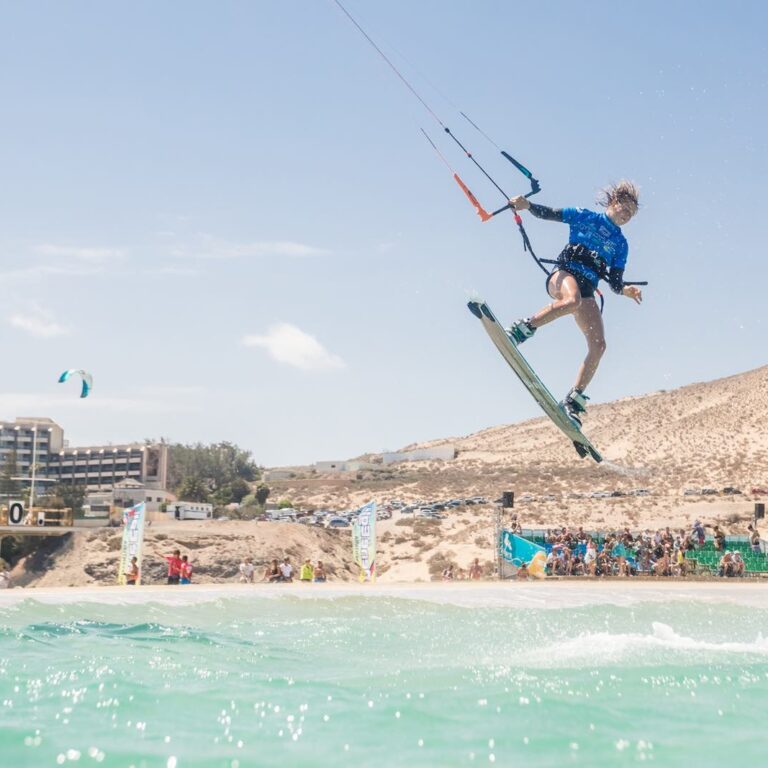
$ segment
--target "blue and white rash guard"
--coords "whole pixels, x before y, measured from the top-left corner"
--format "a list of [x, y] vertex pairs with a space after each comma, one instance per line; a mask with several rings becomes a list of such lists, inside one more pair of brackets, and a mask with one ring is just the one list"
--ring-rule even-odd
[[612, 289], [619, 294], [623, 287], [623, 272], [628, 258], [628, 243], [621, 230], [605, 213], [600, 213], [581, 208], [571, 208], [555, 209], [533, 203], [529, 206], [531, 213], [539, 218], [560, 221], [569, 225], [569, 246], [581, 246], [589, 251], [592, 258], [579, 258], [568, 254], [582, 249], [568, 248], [560, 255], [564, 267], [571, 271], [577, 271], [596, 288], [601, 278], [608, 279]]

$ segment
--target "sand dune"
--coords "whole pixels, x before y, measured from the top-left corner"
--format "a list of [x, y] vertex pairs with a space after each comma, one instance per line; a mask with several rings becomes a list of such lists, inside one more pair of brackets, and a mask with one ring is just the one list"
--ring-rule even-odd
[[[382, 502], [391, 499], [431, 501], [482, 495], [495, 500], [504, 489], [516, 492], [516, 510], [524, 526], [582, 525], [598, 530], [627, 525], [636, 528], [689, 525], [695, 518], [722, 524], [729, 532], [744, 533], [752, 516], [755, 498], [748, 494], [754, 486], [768, 487], [768, 366], [722, 379], [592, 406], [583, 427], [607, 459], [601, 466], [579, 457], [557, 429], [545, 417], [487, 429], [467, 436], [443, 438], [403, 447], [403, 451], [453, 443], [459, 452], [455, 461], [404, 462], [361, 473], [319, 476], [310, 468], [296, 468], [296, 478], [273, 483], [273, 494], [304, 506], [347, 508], [374, 498]], [[491, 560], [492, 509], [471, 507], [454, 513], [440, 526], [444, 533], [434, 538], [408, 537], [410, 552], [424, 563], [436, 555], [455, 553], [460, 566], [472, 555]], [[391, 577], [427, 578], [427, 566], [416, 569], [402, 560], [403, 543], [383, 546], [383, 559], [392, 565]], [[597, 491], [629, 491], [646, 488], [651, 495], [603, 499], [571, 498]], [[743, 495], [683, 496], [684, 489], [710, 487], [720, 491], [728, 485], [742, 490]], [[520, 501], [526, 494], [535, 497], [531, 502]], [[447, 532], [456, 525], [466, 530]]]

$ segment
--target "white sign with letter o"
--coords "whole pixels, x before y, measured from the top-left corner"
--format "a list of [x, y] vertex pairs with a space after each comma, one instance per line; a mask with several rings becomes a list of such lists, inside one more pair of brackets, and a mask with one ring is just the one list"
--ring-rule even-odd
[[22, 501], [10, 501], [8, 507], [8, 525], [20, 525], [23, 523], [25, 515], [24, 509], [24, 505]]

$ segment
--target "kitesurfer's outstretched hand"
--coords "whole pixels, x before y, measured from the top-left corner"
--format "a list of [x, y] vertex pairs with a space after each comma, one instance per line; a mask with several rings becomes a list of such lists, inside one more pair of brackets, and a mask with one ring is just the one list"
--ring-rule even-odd
[[516, 210], [525, 210], [530, 207], [530, 203], [528, 199], [523, 195], [519, 195], [509, 200], [510, 205]]
[[634, 300], [638, 304], [642, 304], [642, 290], [638, 286], [632, 285], [625, 285], [622, 290], [622, 294]]

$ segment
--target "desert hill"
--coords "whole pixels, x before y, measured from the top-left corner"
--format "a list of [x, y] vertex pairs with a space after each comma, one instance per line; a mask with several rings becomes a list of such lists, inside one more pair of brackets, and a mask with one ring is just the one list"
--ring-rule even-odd
[[[370, 499], [436, 500], [479, 495], [495, 498], [505, 489], [538, 497], [554, 496], [562, 513], [573, 507], [562, 503], [568, 494], [646, 488], [653, 494], [643, 500], [633, 497], [631, 505], [640, 522], [645, 509], [668, 515], [684, 504], [702, 503], [701, 497], [682, 497], [684, 488], [735, 486], [747, 494], [753, 486], [768, 486], [768, 366], [722, 379], [591, 406], [583, 428], [607, 459], [602, 465], [578, 457], [571, 445], [545, 417], [491, 428], [463, 437], [445, 438], [408, 446], [404, 450], [451, 444], [458, 450], [454, 461], [401, 462], [362, 472], [320, 476], [311, 468], [297, 469], [293, 479], [273, 482], [273, 497], [286, 497], [303, 506], [352, 506]], [[614, 505], [629, 505], [628, 501], [617, 500]], [[582, 510], [587, 501], [578, 501]]]

